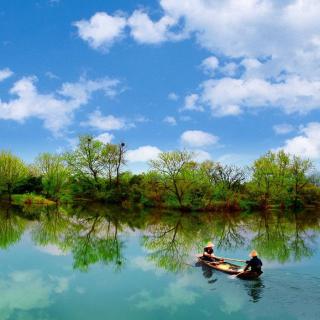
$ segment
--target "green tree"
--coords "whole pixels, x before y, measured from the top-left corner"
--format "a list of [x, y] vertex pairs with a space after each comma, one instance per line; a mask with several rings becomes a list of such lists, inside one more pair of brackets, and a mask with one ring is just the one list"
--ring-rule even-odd
[[16, 187], [28, 176], [29, 172], [27, 167], [22, 160], [8, 152], [4, 151], [0, 151], [0, 189], [4, 190], [8, 193], [9, 197], [10, 202], [12, 198], [12, 190]]
[[101, 161], [101, 155], [103, 148], [103, 143], [97, 140], [93, 139], [93, 137], [89, 135], [83, 135], [85, 136], [80, 136], [79, 141], [77, 148], [73, 152], [65, 153], [65, 158], [72, 172], [81, 176], [93, 179], [97, 187], [98, 185], [98, 177], [102, 175], [103, 169], [103, 165]]
[[158, 159], [150, 161], [151, 168], [162, 176], [162, 180], [161, 181], [164, 185], [169, 191], [176, 199], [180, 207], [183, 207], [186, 194], [192, 184], [190, 180], [187, 179], [188, 175], [188, 166], [193, 158], [193, 154], [187, 151], [173, 151], [171, 152], [162, 152], [158, 157]]
[[103, 147], [101, 154], [101, 163], [105, 169], [109, 183], [110, 186], [112, 182], [112, 179], [116, 176], [117, 172], [118, 158], [118, 149], [117, 145], [116, 145], [109, 143]]
[[297, 156], [294, 156], [291, 163], [290, 168], [291, 178], [292, 182], [293, 196], [293, 200], [294, 206], [297, 206], [299, 201], [301, 201], [301, 196], [303, 192], [310, 180], [309, 179], [307, 175], [310, 170], [311, 170], [313, 166], [311, 161], [307, 159], [303, 159]]
[[36, 166], [41, 174], [42, 176], [42, 180], [43, 188], [47, 195], [51, 196], [53, 199], [58, 200], [62, 194], [63, 191], [67, 188], [70, 176], [69, 171], [64, 164], [64, 160], [62, 156], [48, 153], [43, 153], [38, 156], [35, 162]]

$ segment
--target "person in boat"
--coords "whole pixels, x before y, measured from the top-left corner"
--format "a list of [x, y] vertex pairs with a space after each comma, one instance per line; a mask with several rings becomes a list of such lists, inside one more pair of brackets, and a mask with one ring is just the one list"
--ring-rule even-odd
[[256, 251], [254, 250], [252, 250], [250, 254], [251, 259], [248, 261], [246, 261], [247, 264], [245, 268], [244, 267], [244, 271], [248, 271], [249, 270], [258, 274], [259, 275], [263, 273], [261, 269], [262, 269], [262, 262], [258, 257], [258, 255]]
[[208, 244], [204, 248], [203, 255], [203, 259], [207, 261], [214, 261], [215, 256], [214, 253], [214, 244], [212, 242], [208, 242]]

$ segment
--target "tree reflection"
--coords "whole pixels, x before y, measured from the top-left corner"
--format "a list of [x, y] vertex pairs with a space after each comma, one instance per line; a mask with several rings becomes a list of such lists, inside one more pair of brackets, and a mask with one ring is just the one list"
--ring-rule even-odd
[[27, 221], [18, 215], [17, 208], [13, 206], [5, 206], [0, 208], [0, 246], [2, 249], [6, 249], [15, 243], [17, 243], [20, 239], [25, 230], [27, 223]]
[[62, 208], [58, 206], [47, 206], [45, 207], [41, 207], [42, 209], [39, 214], [37, 221], [33, 228], [32, 233], [32, 238], [35, 243], [41, 246], [45, 246], [49, 244], [53, 244], [58, 245], [60, 249], [64, 249], [63, 240], [62, 236], [67, 230], [71, 226], [71, 222], [68, 218], [63, 212]]
[[243, 224], [240, 213], [222, 212], [217, 217], [215, 221], [213, 221], [213, 238], [218, 248], [226, 250], [230, 250], [240, 248], [244, 246], [246, 241], [245, 234], [245, 227]]
[[187, 267], [187, 261], [191, 254], [196, 248], [198, 243], [203, 243], [208, 236], [208, 225], [202, 224], [197, 216], [179, 212], [168, 214], [164, 213], [160, 215], [158, 220], [148, 227], [145, 234], [142, 239], [143, 246], [149, 251], [147, 259], [153, 262], [158, 267], [174, 272], [183, 269]]
[[106, 264], [113, 263], [116, 267], [118, 269], [122, 267], [124, 260], [122, 252], [124, 243], [118, 238], [118, 231], [119, 225], [101, 216], [97, 216], [93, 217], [90, 217], [83, 219], [79, 222], [81, 226], [80, 232], [77, 230], [68, 234], [67, 233], [66, 241], [71, 249], [74, 260], [74, 268], [79, 269], [83, 271], [87, 271], [90, 265], [100, 262]]
[[313, 223], [310, 224], [310, 215], [300, 214], [296, 212], [288, 213], [284, 216], [283, 212], [268, 212], [266, 211], [255, 215], [256, 221], [257, 222], [252, 224], [253, 230], [256, 230], [256, 235], [252, 238], [251, 246], [256, 248], [261, 255], [266, 259], [283, 263], [292, 259], [299, 261], [304, 257], [309, 257], [313, 255], [315, 244], [315, 240], [317, 236], [316, 232], [318, 223], [315, 223], [319, 218], [318, 214], [313, 213]]
[[141, 244], [147, 251], [147, 259], [159, 268], [174, 272], [187, 268], [190, 261], [194, 261], [194, 255], [202, 250], [205, 243], [209, 240], [214, 240], [218, 249], [231, 250], [242, 248], [255, 248], [264, 259], [283, 263], [292, 259], [298, 261], [305, 257], [313, 256], [316, 246], [315, 241], [320, 229], [320, 213], [314, 212], [297, 212], [267, 211], [250, 214], [224, 212], [216, 213], [191, 213], [154, 210], [147, 211], [137, 210], [131, 211], [94, 204], [85, 206], [48, 206], [0, 207], [0, 248], [6, 248], [19, 241], [22, 235], [27, 228], [31, 229], [32, 240], [39, 246], [54, 245], [63, 252], [72, 254], [74, 268], [84, 271], [88, 270], [91, 265], [99, 263], [112, 266], [117, 270], [121, 269], [125, 262], [124, 245], [127, 232], [139, 230], [141, 234]]

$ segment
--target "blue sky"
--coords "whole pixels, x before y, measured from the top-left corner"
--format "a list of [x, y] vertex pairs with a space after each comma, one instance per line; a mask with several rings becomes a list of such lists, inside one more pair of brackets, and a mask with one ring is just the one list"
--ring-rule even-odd
[[79, 134], [89, 133], [106, 142], [127, 142], [130, 167], [134, 169], [144, 168], [146, 162], [162, 151], [184, 148], [195, 151], [199, 160], [207, 159], [244, 165], [269, 150], [282, 148], [291, 153], [309, 157], [317, 162], [320, 157], [320, 27], [319, 21], [320, 5], [318, 1], [298, 0], [294, 1], [218, 0], [105, 1], [93, 0], [43, 0], [33, 1], [3, 0], [0, 9], [0, 149], [8, 149], [31, 162], [37, 154], [44, 151], [59, 152], [72, 148]]

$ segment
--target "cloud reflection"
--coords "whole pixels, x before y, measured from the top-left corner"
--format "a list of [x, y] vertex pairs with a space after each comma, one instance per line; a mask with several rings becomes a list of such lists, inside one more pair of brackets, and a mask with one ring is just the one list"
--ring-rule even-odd
[[0, 305], [0, 319], [5, 320], [11, 318], [14, 314], [18, 314], [33, 310], [45, 309], [53, 303], [52, 296], [55, 293], [62, 293], [68, 289], [69, 283], [66, 278], [56, 277], [44, 277], [39, 271], [33, 270], [29, 270], [25, 271], [17, 271], [10, 273], [7, 277], [0, 279], [0, 290], [1, 294]]

